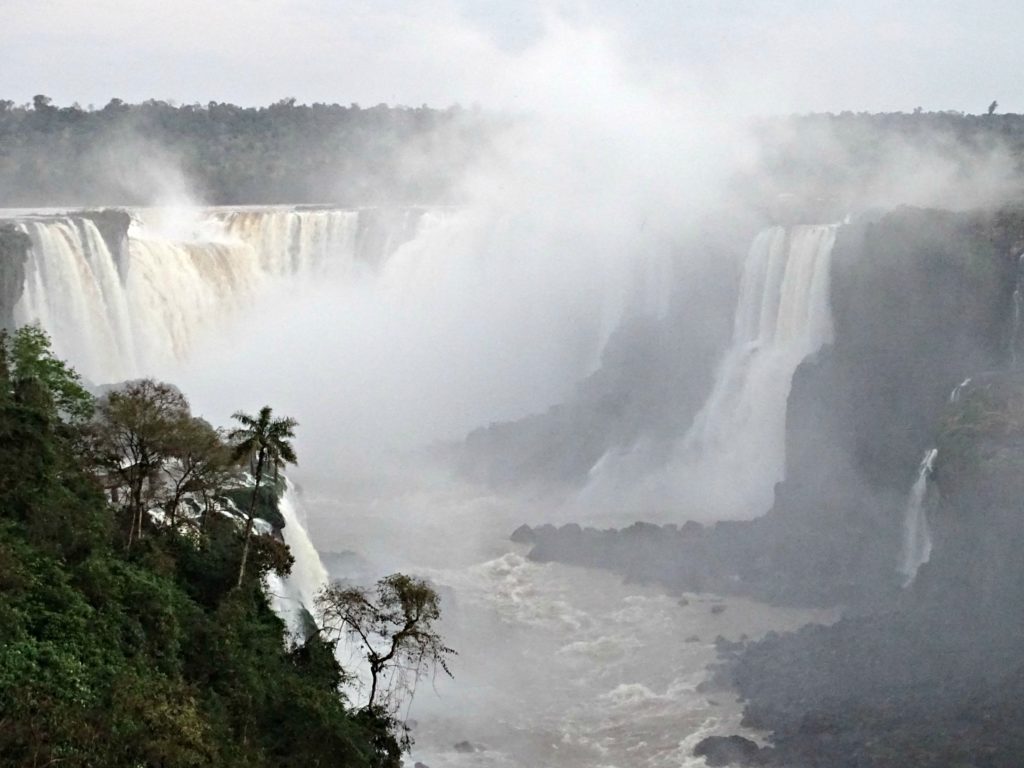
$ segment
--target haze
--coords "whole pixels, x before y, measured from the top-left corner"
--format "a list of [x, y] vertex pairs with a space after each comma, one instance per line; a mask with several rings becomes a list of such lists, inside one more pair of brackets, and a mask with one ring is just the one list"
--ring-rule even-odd
[[[214, 4], [198, 0], [77, 3], [72, 0], [6, 0], [4, 4], [5, 44], [0, 57], [0, 93], [28, 101], [34, 93], [47, 93], [59, 103], [104, 104], [113, 96], [129, 101], [159, 98], [188, 103], [213, 100], [262, 105], [290, 95], [302, 101], [447, 105], [453, 103], [515, 108], [530, 103], [532, 80], [508, 75], [514, 64], [544, 56], [545, 46], [571, 29], [583, 39], [615, 51], [632, 77], [672, 92], [698, 91], [708, 95], [711, 109], [764, 113], [803, 111], [950, 109], [980, 112], [995, 98], [1006, 112], [1023, 109], [1016, 78], [1024, 7], [1011, 0], [980, 2], [814, 2], [795, 0], [773, 3], [737, 2], [570, 2], [447, 0], [442, 2], [289, 0], [227, 0]], [[560, 73], [571, 89], [586, 89], [591, 71], [585, 57], [574, 70]]]

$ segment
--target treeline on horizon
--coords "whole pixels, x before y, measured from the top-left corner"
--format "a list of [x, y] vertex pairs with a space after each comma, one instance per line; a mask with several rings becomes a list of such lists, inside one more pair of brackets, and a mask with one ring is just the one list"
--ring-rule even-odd
[[[462, 202], [459, 184], [465, 171], [494, 148], [497, 139], [520, 118], [479, 109], [325, 104], [299, 104], [292, 97], [262, 107], [243, 107], [228, 103], [179, 104], [155, 99], [132, 105], [115, 98], [102, 107], [57, 106], [44, 94], [23, 105], [0, 98], [0, 207], [105, 206], [190, 203], [217, 205], [266, 204], [387, 205], [450, 204]], [[757, 146], [757, 161], [736, 179], [737, 196], [769, 200], [782, 191], [812, 196], [841, 195], [849, 200], [901, 161], [915, 168], [914, 154], [946, 160], [968, 175], [1000, 152], [1020, 175], [1024, 146], [1024, 114], [975, 114], [949, 110], [928, 113], [917, 107], [910, 112], [874, 113], [863, 112], [819, 113], [751, 119], [748, 126]]]
[[242, 107], [227, 103], [183, 104], [154, 100], [132, 105], [115, 98], [101, 108], [57, 107], [48, 96], [37, 95], [29, 105], [0, 99], [0, 207], [138, 205], [189, 202], [216, 205], [282, 203], [356, 205], [391, 204], [436, 204], [453, 202], [459, 192], [453, 185], [469, 162], [484, 150], [504, 118], [455, 106], [445, 109], [323, 104], [304, 105], [289, 97], [266, 107]]

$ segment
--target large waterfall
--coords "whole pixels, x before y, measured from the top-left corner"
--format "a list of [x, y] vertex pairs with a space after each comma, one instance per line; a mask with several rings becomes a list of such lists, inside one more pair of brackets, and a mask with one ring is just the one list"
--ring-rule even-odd
[[16, 324], [38, 321], [51, 335], [55, 351], [95, 382], [140, 376], [184, 359], [201, 335], [215, 332], [275, 279], [351, 272], [379, 264], [437, 216], [421, 209], [302, 210], [265, 208], [236, 210], [198, 209], [185, 212], [155, 209], [134, 211], [127, 231], [101, 230], [101, 214], [29, 216], [13, 220], [31, 239], [24, 287], [13, 311]]
[[[626, 492], [637, 496], [646, 515], [651, 507], [670, 507], [672, 516], [684, 515], [701, 519], [751, 518], [770, 509], [775, 484], [784, 478], [786, 410], [792, 379], [798, 364], [833, 339], [830, 293], [831, 254], [837, 231], [836, 224], [767, 228], [754, 238], [743, 265], [731, 341], [717, 369], [712, 391], [664, 469], [640, 482], [640, 490]], [[621, 487], [648, 469], [640, 447], [624, 455], [603, 457], [591, 471], [590, 483], [582, 497], [584, 503], [621, 496]]]
[[760, 232], [753, 241], [742, 272], [732, 340], [716, 374], [713, 390], [683, 441], [677, 462], [686, 484], [697, 482], [707, 489], [705, 500], [719, 516], [751, 516], [768, 510], [776, 482], [784, 479], [786, 410], [793, 375], [799, 363], [833, 339], [830, 299], [831, 252], [836, 238], [836, 226], [797, 226], [789, 228], [775, 227]]

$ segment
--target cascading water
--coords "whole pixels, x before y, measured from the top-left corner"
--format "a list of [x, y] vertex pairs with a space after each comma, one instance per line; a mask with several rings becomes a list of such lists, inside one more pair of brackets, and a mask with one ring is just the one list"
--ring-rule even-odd
[[932, 542], [927, 517], [927, 501], [928, 481], [934, 470], [934, 464], [938, 454], [937, 449], [929, 449], [925, 454], [919, 468], [917, 477], [911, 489], [906, 509], [904, 524], [904, 537], [900, 560], [899, 572], [905, 576], [904, 587], [910, 586], [915, 579], [920, 566], [929, 561], [932, 547]]
[[228, 211], [212, 209], [190, 212], [184, 227], [168, 225], [169, 213], [161, 210], [136, 211], [120, 246], [110, 246], [91, 217], [71, 215], [19, 217], [14, 222], [32, 241], [22, 293], [13, 310], [16, 324], [38, 321], [51, 335], [55, 351], [93, 381], [125, 380], [183, 360], [199, 338], [220, 329], [273, 280], [289, 276], [321, 274], [328, 270], [345, 276], [358, 268], [359, 263], [380, 264], [401, 244], [414, 237], [421, 222], [427, 220], [422, 209], [400, 210], [390, 216], [374, 209], [301, 211], [268, 208]]
[[968, 377], [951, 391], [949, 402], [954, 403], [958, 402], [964, 390], [970, 385], [972, 378]]
[[[833, 327], [830, 304], [830, 266], [838, 224], [768, 228], [756, 235], [743, 266], [732, 340], [717, 371], [712, 392], [678, 446], [664, 473], [649, 483], [642, 493], [649, 508], [651, 496], [697, 517], [714, 519], [752, 517], [771, 507], [774, 485], [784, 477], [786, 407], [794, 371], [804, 359], [832, 341]], [[597, 487], [621, 482], [621, 478], [608, 479], [607, 456], [591, 472], [590, 496], [606, 493]]]
[[301, 507], [296, 490], [291, 481], [287, 481], [286, 489], [279, 502], [279, 509], [284, 520], [283, 537], [290, 550], [294, 560], [290, 574], [283, 578], [273, 575], [268, 578], [268, 590], [271, 595], [273, 608], [285, 621], [292, 633], [300, 633], [303, 628], [303, 613], [315, 614], [315, 598], [328, 581], [328, 573], [311, 541], [299, 514]]

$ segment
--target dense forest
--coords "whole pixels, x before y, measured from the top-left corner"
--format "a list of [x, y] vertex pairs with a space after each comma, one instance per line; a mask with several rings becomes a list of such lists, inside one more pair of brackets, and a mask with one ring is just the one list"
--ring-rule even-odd
[[182, 195], [206, 204], [330, 204], [347, 205], [439, 203], [452, 201], [459, 192], [452, 185], [468, 162], [485, 150], [502, 118], [456, 107], [444, 109], [325, 104], [301, 105], [288, 98], [267, 107], [253, 108], [213, 102], [206, 105], [175, 105], [157, 100], [131, 106], [116, 98], [100, 109], [54, 106], [49, 98], [39, 94], [30, 105], [17, 106], [11, 100], [0, 100], [0, 207], [83, 205], [139, 205], [180, 201]]
[[[463, 172], [494, 150], [509, 128], [526, 122], [529, 118], [453, 106], [446, 109], [326, 104], [303, 105], [287, 98], [265, 107], [242, 107], [227, 103], [177, 105], [154, 99], [134, 106], [115, 98], [101, 108], [54, 105], [46, 95], [37, 95], [29, 105], [0, 99], [0, 207], [144, 205], [189, 202], [222, 205], [256, 204], [367, 205], [449, 204], [463, 202]], [[744, 125], [755, 149], [755, 159], [736, 171], [733, 202], [760, 205], [794, 191], [831, 213], [865, 202], [877, 202], [897, 176], [915, 177], [925, 168], [933, 173], [921, 182], [932, 187], [973, 176], [977, 188], [993, 190], [1019, 170], [1024, 153], [1024, 116], [1015, 114], [974, 114], [914, 111], [909, 113], [866, 113], [816, 114], [752, 119]]]
[[[268, 602], [264, 577], [288, 572], [293, 558], [277, 536], [251, 534], [254, 511], [273, 521], [277, 487], [267, 474], [266, 492], [238, 486], [233, 460], [251, 448], [262, 418], [252, 418], [228, 441], [191, 413], [186, 398], [170, 385], [149, 381], [134, 382], [95, 398], [83, 388], [76, 373], [51, 354], [45, 333], [30, 326], [0, 337], [0, 766], [382, 766], [399, 766], [405, 733], [381, 707], [352, 707], [339, 692], [346, 677], [335, 658], [334, 641], [308, 627], [301, 637], [292, 636]], [[293, 422], [267, 419], [273, 449], [258, 460], [263, 470], [291, 458], [286, 438]], [[224, 497], [230, 487], [240, 503], [233, 507]], [[239, 506], [249, 513], [224, 514]]]

